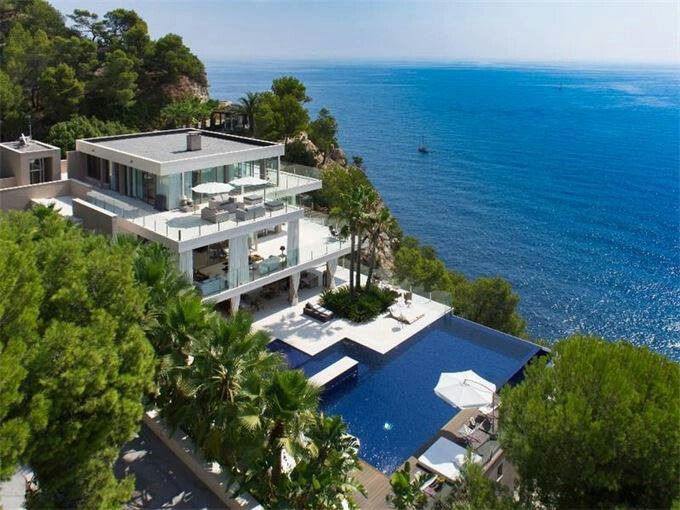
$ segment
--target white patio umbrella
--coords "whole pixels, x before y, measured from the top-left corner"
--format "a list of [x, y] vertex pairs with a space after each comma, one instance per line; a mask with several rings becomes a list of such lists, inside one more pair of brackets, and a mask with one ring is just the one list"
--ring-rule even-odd
[[192, 190], [197, 193], [202, 194], [212, 195], [217, 194], [227, 193], [233, 190], [234, 186], [230, 184], [221, 182], [207, 182], [205, 183], [199, 184], [193, 187]]
[[267, 180], [254, 176], [244, 176], [230, 181], [230, 184], [241, 187], [241, 195], [245, 191], [242, 189], [246, 186], [265, 186], [264, 191], [265, 196], [266, 194], [266, 184], [268, 184]]
[[451, 405], [461, 409], [466, 408], [475, 408], [493, 404], [494, 396], [496, 389], [496, 385], [485, 379], [472, 370], [449, 373], [442, 373], [434, 390], [435, 394]]
[[230, 184], [222, 182], [207, 182], [196, 185], [190, 189], [193, 191], [202, 195], [214, 195], [231, 192], [235, 188]]

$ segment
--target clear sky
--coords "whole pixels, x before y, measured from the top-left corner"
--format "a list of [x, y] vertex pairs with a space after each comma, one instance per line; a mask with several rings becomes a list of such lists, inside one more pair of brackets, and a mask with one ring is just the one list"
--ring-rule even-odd
[[114, 7], [134, 8], [145, 18], [154, 37], [169, 32], [179, 33], [201, 58], [250, 59], [332, 59], [521, 61], [560, 62], [565, 61], [639, 63], [678, 63], [680, 59], [680, 1], [668, 0], [554, 0], [515, 1], [511, 0], [167, 0], [52, 0], [53, 5], [65, 12], [82, 7], [102, 14]]

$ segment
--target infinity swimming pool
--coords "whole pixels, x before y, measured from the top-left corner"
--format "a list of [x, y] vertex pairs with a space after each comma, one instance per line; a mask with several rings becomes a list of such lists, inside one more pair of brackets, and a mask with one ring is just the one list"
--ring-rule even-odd
[[439, 320], [384, 356], [347, 339], [311, 357], [279, 341], [271, 342], [270, 349], [283, 353], [292, 368], [300, 368], [310, 377], [344, 356], [349, 356], [359, 362], [358, 376], [323, 392], [321, 407], [325, 413], [341, 415], [347, 423], [349, 431], [361, 440], [360, 456], [369, 463], [386, 473], [391, 473], [430, 438], [458, 412], [435, 395], [433, 390], [441, 372], [454, 372], [471, 369], [500, 387], [517, 374], [528, 361], [541, 350], [538, 346], [459, 318], [447, 316]]

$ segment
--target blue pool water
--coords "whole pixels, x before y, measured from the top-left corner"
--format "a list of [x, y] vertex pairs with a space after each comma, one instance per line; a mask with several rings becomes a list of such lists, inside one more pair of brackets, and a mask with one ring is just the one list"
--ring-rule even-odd
[[[435, 247], [446, 263], [470, 276], [500, 275], [510, 280], [521, 297], [520, 310], [527, 319], [530, 335], [554, 339], [580, 330], [613, 339], [626, 338], [680, 360], [680, 73], [677, 69], [627, 68], [505, 67], [439, 64], [260, 62], [208, 62], [207, 67], [213, 97], [236, 99], [247, 90], [264, 90], [281, 74], [295, 74], [307, 84], [312, 112], [325, 105], [339, 119], [339, 141], [349, 154], [363, 155], [368, 173], [406, 232]], [[416, 152], [422, 135], [432, 152], [426, 156]]]
[[307, 355], [276, 340], [271, 347], [285, 355], [291, 367], [302, 369], [309, 377], [345, 356], [349, 356], [359, 362], [358, 376], [329, 390], [323, 395], [321, 408], [328, 414], [341, 415], [347, 423], [350, 433], [358, 437], [361, 443], [360, 456], [385, 473], [390, 473], [409, 457], [455, 415], [458, 410], [450, 406], [435, 395], [433, 390], [441, 372], [453, 372], [472, 369], [499, 387], [511, 379], [540, 348], [534, 345], [454, 317], [444, 317], [385, 356], [350, 341], [338, 344], [313, 357]]

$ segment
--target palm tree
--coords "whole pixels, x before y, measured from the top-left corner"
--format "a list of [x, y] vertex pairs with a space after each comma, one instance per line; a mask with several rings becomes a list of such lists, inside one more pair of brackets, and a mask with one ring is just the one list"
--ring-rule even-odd
[[371, 214], [367, 223], [368, 239], [370, 248], [369, 263], [366, 284], [367, 290], [371, 285], [377, 262], [378, 254], [384, 255], [389, 253], [391, 243], [395, 236], [398, 226], [397, 222], [388, 209], [384, 205], [380, 205], [376, 213]]
[[251, 135], [255, 133], [255, 116], [261, 97], [261, 92], [246, 92], [246, 94], [239, 99], [240, 102], [239, 107], [240, 111], [247, 117]]
[[350, 239], [350, 269], [349, 288], [352, 293], [360, 289], [360, 254], [362, 241], [360, 236], [362, 229], [362, 224], [364, 212], [363, 208], [368, 201], [372, 191], [368, 186], [361, 185], [351, 189], [349, 192], [341, 193], [338, 200], [338, 205], [332, 208], [329, 215], [339, 221], [342, 225], [340, 231], [342, 237]]
[[361, 469], [358, 454], [359, 444], [356, 438], [348, 434], [345, 424], [339, 416], [326, 416], [319, 412], [306, 432], [308, 442], [306, 446], [307, 456], [299, 462], [290, 474], [291, 484], [293, 492], [288, 499], [294, 508], [315, 509], [319, 508], [340, 510], [344, 508], [343, 501], [352, 502], [353, 496], [358, 492], [365, 495], [365, 489], [356, 478], [356, 472]]
[[[191, 284], [177, 268], [171, 252], [162, 245], [155, 243], [138, 243], [135, 251], [134, 270], [136, 280], [149, 288], [149, 305], [155, 313], [161, 313], [169, 301], [183, 291], [193, 289]], [[129, 237], [117, 236], [118, 242], [130, 242]]]
[[423, 509], [427, 502], [427, 496], [420, 490], [424, 480], [422, 473], [412, 478], [410, 472], [410, 463], [406, 462], [402, 468], [394, 472], [390, 478], [390, 485], [392, 489], [392, 493], [386, 496], [386, 502], [390, 504], [392, 508], [399, 510]]
[[357, 194], [355, 198], [359, 203], [359, 217], [357, 223], [357, 250], [356, 259], [357, 271], [355, 275], [355, 290], [361, 290], [361, 267], [362, 251], [365, 243], [368, 238], [367, 234], [370, 230], [373, 222], [374, 213], [381, 205], [380, 197], [374, 189], [368, 186], [359, 186], [361, 192]]
[[276, 494], [281, 492], [279, 486], [283, 474], [282, 457], [284, 451], [295, 456], [300, 450], [304, 449], [301, 436], [306, 426], [313, 422], [315, 412], [318, 404], [319, 392], [317, 388], [311, 385], [303, 373], [298, 370], [287, 370], [276, 373], [265, 393], [265, 408], [262, 413], [264, 418], [268, 423], [268, 432], [266, 441], [267, 455], [271, 472], [268, 490], [270, 496], [269, 500], [276, 499]]
[[201, 298], [193, 289], [182, 291], [172, 299], [167, 302], [163, 311], [157, 315], [156, 323], [151, 330], [150, 338], [158, 355], [173, 353], [180, 355], [187, 360], [197, 339], [206, 333], [209, 325], [209, 321], [212, 315], [212, 310], [204, 305]]
[[270, 338], [262, 331], [252, 332], [252, 320], [246, 312], [239, 312], [234, 316], [226, 320], [218, 316], [213, 317], [207, 334], [196, 339], [192, 352], [192, 364], [180, 368], [176, 373], [176, 389], [181, 392], [180, 401], [191, 403], [183, 409], [178, 409], [171, 418], [175, 424], [191, 434], [207, 457], [231, 468], [234, 475], [241, 476], [263, 455], [259, 430], [262, 426], [261, 419], [265, 386], [264, 382], [270, 380], [284, 365], [280, 355], [272, 353], [265, 348]]

